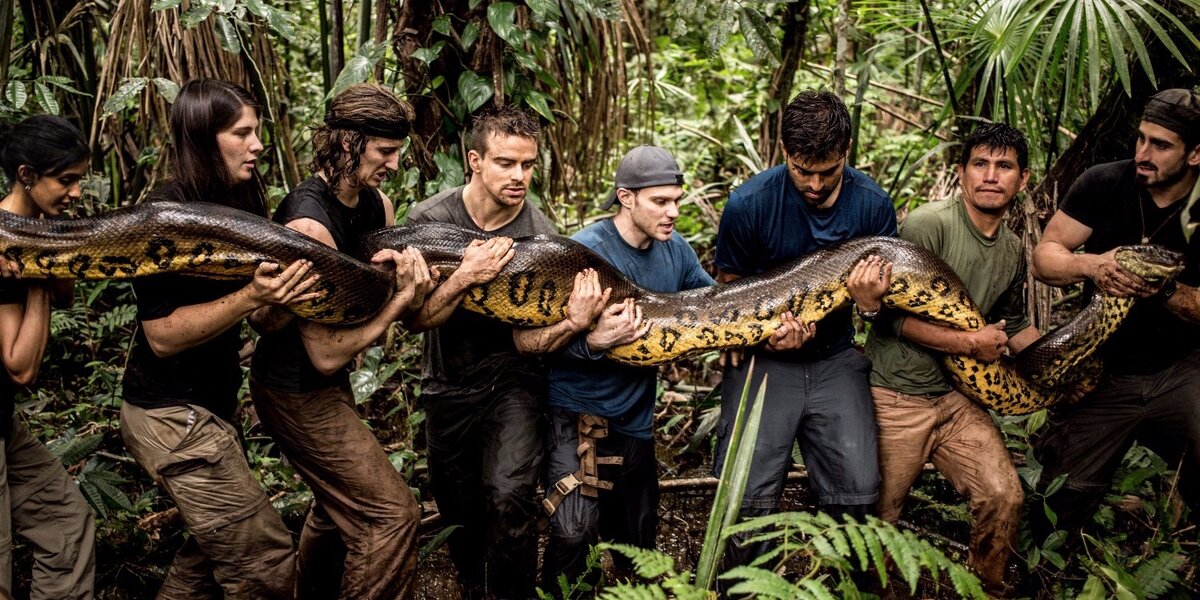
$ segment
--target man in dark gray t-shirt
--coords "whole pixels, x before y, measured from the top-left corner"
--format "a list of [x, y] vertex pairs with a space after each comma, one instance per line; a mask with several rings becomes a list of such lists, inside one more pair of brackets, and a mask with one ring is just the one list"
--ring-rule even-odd
[[440, 193], [418, 204], [408, 213], [408, 224], [435, 222], [452, 224], [496, 237], [470, 244], [459, 267], [432, 292], [422, 310], [406, 323], [414, 331], [426, 331], [421, 395], [427, 415], [427, 438], [432, 489], [441, 514], [448, 524], [460, 526], [448, 540], [450, 554], [458, 569], [466, 597], [534, 598], [537, 564], [537, 519], [536, 486], [541, 474], [544, 449], [543, 416], [547, 382], [540, 360], [518, 354], [514, 339], [527, 335], [537, 338], [536, 351], [552, 351], [588, 326], [601, 307], [586, 311], [554, 325], [533, 329], [516, 329], [459, 307], [469, 287], [491, 281], [513, 256], [512, 237], [558, 233], [551, 220], [524, 200], [537, 158], [539, 124], [529, 113], [507, 106], [476, 117], [468, 157], [471, 179], [467, 185]]

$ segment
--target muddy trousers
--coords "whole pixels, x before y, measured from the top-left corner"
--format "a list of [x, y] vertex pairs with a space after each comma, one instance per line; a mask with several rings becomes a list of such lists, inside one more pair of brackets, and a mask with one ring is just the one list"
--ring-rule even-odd
[[251, 382], [251, 392], [259, 418], [284, 455], [311, 488], [317, 508], [310, 513], [300, 540], [298, 597], [391, 600], [411, 597], [416, 573], [419, 509], [410, 488], [393, 466], [372, 432], [364, 425], [356, 411], [352, 394], [347, 387], [332, 387], [306, 393], [283, 392]]
[[240, 598], [291, 599], [294, 592], [294, 550], [291, 536], [248, 467], [237, 428], [198, 405], [144, 409], [127, 402], [121, 408], [121, 434], [129, 452], [174, 501], [190, 535], [176, 555], [157, 597], [161, 600]]
[[973, 519], [967, 564], [976, 571], [987, 588], [1002, 590], [1005, 571], [1014, 550], [1019, 527], [1023, 493], [1019, 479], [996, 425], [985, 411], [957, 391], [931, 398], [907, 395], [880, 387], [872, 387], [878, 425], [881, 481], [878, 509], [881, 519], [894, 523], [898, 520], [904, 503], [926, 460], [930, 460], [958, 492], [968, 497]]
[[[739, 515], [744, 518], [777, 513], [787, 473], [792, 464], [792, 444], [798, 440], [819, 509], [834, 516], [847, 514], [861, 520], [872, 511], [877, 500], [879, 480], [876, 426], [868, 382], [870, 361], [858, 351], [849, 348], [824, 359], [799, 363], [776, 360], [762, 351], [755, 356], [754, 376], [746, 402], [753, 402], [763, 378], [768, 375], [763, 411], [744, 497]], [[738, 367], [726, 367], [721, 388], [722, 400], [714, 469], [716, 476], [720, 476], [740, 398], [748, 376], [749, 358]], [[771, 548], [767, 542], [747, 543], [752, 534], [733, 536], [723, 561], [723, 570], [748, 563]]]
[[543, 382], [522, 382], [515, 376], [505, 376], [490, 389], [473, 394], [425, 396], [430, 473], [433, 494], [446, 525], [460, 525], [448, 540], [449, 553], [457, 568], [467, 597], [536, 598], [538, 498], [536, 488], [542, 470], [543, 442]]
[[33, 573], [30, 600], [89, 599], [94, 596], [94, 524], [92, 511], [61, 463], [33, 436], [20, 418], [14, 417], [11, 433], [2, 439], [4, 452], [0, 456], [0, 587], [12, 591], [12, 547], [14, 533], [26, 540], [33, 552]]
[[[543, 563], [543, 590], [558, 592], [558, 574], [564, 574], [568, 583], [574, 583], [583, 572], [590, 547], [601, 541], [621, 543], [651, 549], [655, 547], [658, 519], [658, 487], [657, 464], [653, 439], [640, 439], [620, 434], [609, 428], [607, 436], [596, 441], [597, 457], [620, 456], [623, 460], [621, 465], [602, 465], [598, 466], [600, 479], [614, 484], [612, 490], [599, 490], [597, 498], [585, 495], [578, 488], [563, 498], [550, 519], [550, 536]], [[550, 414], [547, 460], [547, 488], [580, 468], [578, 423], [578, 413], [552, 407]], [[613, 558], [619, 568], [629, 570], [630, 564], [623, 556], [614, 553]]]
[[1059, 476], [1065, 476], [1065, 485], [1045, 500], [1058, 517], [1056, 528], [1050, 525], [1040, 507], [1030, 511], [1036, 539], [1043, 540], [1054, 529], [1074, 531], [1082, 527], [1092, 516], [1107, 490], [1126, 453], [1135, 441], [1158, 453], [1172, 469], [1180, 465], [1179, 491], [1193, 512], [1200, 510], [1200, 352], [1196, 352], [1156, 373], [1144, 375], [1107, 375], [1097, 390], [1076, 403], [1056, 407], [1035, 443], [1035, 454], [1044, 467], [1039, 488], [1043, 490]]

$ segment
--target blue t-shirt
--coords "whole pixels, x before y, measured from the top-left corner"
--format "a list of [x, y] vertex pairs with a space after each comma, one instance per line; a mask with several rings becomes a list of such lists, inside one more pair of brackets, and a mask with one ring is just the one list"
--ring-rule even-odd
[[[652, 439], [652, 432], [657, 368], [624, 365], [589, 351], [585, 335], [579, 335], [552, 359], [549, 377], [549, 404], [554, 407], [608, 418], [610, 427], [622, 434], [643, 439]], [[676, 231], [669, 241], [653, 241], [645, 251], [629, 245], [620, 235], [612, 219], [606, 219], [580, 230], [572, 238], [594, 251], [640, 287], [654, 292], [674, 292], [713, 285], [714, 281], [703, 269], [694, 251]]]
[[[848, 166], [844, 167], [842, 186], [837, 200], [830, 209], [820, 210], [808, 206], [789, 177], [786, 165], [779, 165], [758, 174], [737, 188], [730, 196], [720, 221], [716, 244], [715, 264], [723, 272], [741, 276], [758, 274], [822, 248], [862, 236], [897, 236], [896, 212], [888, 195], [867, 175]], [[849, 306], [829, 315], [818, 324], [816, 336], [797, 351], [773, 354], [776, 359], [806, 361], [824, 358], [851, 346], [853, 333]]]

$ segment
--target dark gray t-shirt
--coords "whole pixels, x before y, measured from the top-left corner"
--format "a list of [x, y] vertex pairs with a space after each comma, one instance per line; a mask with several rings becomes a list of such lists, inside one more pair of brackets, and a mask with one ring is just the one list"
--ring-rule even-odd
[[[501, 375], [512, 373], [540, 379], [545, 377], [545, 370], [540, 359], [520, 356], [512, 340], [512, 326], [459, 307], [445, 324], [424, 334], [424, 365], [422, 377], [422, 394], [428, 396], [470, 394], [490, 388]], [[484, 232], [470, 217], [463, 200], [463, 187], [458, 187], [437, 194], [419, 203], [408, 212], [406, 223], [411, 224], [435, 222], [452, 224], [478, 232]], [[554, 224], [527, 201], [517, 217], [511, 222], [486, 234], [515, 238], [539, 234], [558, 234]]]

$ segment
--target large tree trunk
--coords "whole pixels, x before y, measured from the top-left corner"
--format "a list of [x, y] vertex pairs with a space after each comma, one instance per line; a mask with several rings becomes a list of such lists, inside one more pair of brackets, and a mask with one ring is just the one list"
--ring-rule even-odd
[[791, 91], [799, 63], [803, 57], [808, 21], [809, 0], [799, 0], [787, 4], [787, 8], [782, 18], [784, 29], [781, 63], [772, 73], [769, 91], [769, 97], [778, 101], [778, 108], [768, 113], [762, 121], [757, 150], [766, 167], [783, 160], [777, 141], [781, 138], [782, 120], [784, 109], [791, 98]]

